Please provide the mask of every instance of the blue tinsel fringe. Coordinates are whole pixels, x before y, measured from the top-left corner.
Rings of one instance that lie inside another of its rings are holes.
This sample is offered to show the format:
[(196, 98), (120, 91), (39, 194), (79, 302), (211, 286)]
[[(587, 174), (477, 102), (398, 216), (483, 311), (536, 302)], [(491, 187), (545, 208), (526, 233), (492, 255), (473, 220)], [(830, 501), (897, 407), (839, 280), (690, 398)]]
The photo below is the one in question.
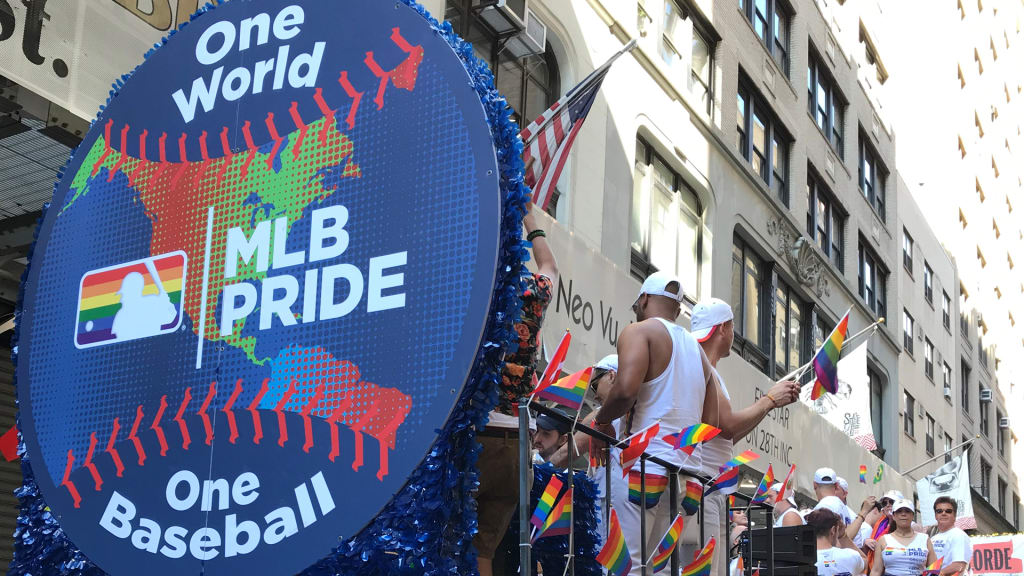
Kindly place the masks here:
[[(478, 451), (474, 427), (486, 424), (488, 412), (497, 404), (502, 358), (518, 344), (513, 326), (520, 316), (523, 263), (530, 255), (521, 234), (521, 222), (530, 193), (523, 183), (522, 144), (505, 100), (495, 89), (491, 71), (474, 54), (471, 46), (454, 33), (449, 23), (440, 24), (412, 0), (401, 0), (419, 12), (451, 46), (465, 65), (485, 110), (497, 152), (503, 206), (499, 260), (489, 322), (471, 376), (456, 407), (428, 456), (410, 477), (406, 486), (367, 528), (303, 572), (303, 576), (412, 574), (461, 576), (476, 574), (476, 555), (471, 543), (477, 530), (476, 507), (472, 493), (478, 484), (476, 462)], [(24, 485), (15, 492), (21, 504), (15, 536), (15, 553), (7, 574), (20, 575), (103, 575), (68, 539), (48, 509), (36, 485), (23, 443), (19, 444)], [(114, 83), (107, 105), (131, 76), (130, 72)], [(15, 328), (12, 358), (17, 363), (17, 340), (20, 332)], [(193, 14), (191, 21), (214, 7), (209, 3)], [(147, 58), (173, 35), (174, 31), (146, 54)]]

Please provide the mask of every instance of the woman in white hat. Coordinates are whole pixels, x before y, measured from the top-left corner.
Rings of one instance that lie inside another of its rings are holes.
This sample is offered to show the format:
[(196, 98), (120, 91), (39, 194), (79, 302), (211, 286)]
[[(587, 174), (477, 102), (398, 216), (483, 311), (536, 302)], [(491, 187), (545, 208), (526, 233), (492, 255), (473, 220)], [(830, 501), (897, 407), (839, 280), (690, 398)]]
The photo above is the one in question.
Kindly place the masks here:
[(896, 530), (883, 536), (878, 540), (875, 557), (871, 569), (870, 576), (920, 576), (926, 567), (934, 563), (936, 557), (930, 537), (924, 533), (916, 532), (913, 528), (915, 511), (913, 503), (905, 499), (894, 501), (892, 508), (892, 516)]

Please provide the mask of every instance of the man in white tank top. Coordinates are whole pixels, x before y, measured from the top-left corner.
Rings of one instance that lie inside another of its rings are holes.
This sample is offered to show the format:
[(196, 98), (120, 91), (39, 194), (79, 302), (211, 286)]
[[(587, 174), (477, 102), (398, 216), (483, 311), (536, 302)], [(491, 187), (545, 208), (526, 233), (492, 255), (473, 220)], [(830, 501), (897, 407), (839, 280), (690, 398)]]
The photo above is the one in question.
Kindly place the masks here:
[[(617, 435), (611, 422), (630, 413), (622, 422), (622, 438), (656, 423), (660, 423), (660, 431), (648, 446), (647, 452), (676, 466), (696, 471), (700, 468), (699, 458), (692, 458), (687, 463), (687, 455), (662, 439), (666, 436), (701, 422), (718, 426), (718, 395), (714, 391), (710, 365), (697, 342), (686, 330), (674, 323), (680, 312), (683, 284), (671, 274), (657, 272), (646, 279), (633, 306), (638, 320), (621, 331), (617, 345), (619, 369), (613, 387), (594, 420), (594, 427), (608, 435)], [(629, 483), (621, 477), (612, 480), (622, 483), (611, 488), (612, 506), (616, 509), (624, 537), (632, 558), (632, 574), (641, 574), (641, 568), (671, 524), (669, 497), (661, 493), (639, 498), (639, 502), (650, 502), (650, 508), (635, 504), (628, 499)], [(645, 469), (648, 479), (647, 486), (665, 486), (669, 472), (652, 462), (647, 462)], [(641, 513), (645, 519), (647, 549), (641, 552), (640, 539)], [(595, 440), (592, 445), (599, 458), (604, 452), (604, 444)], [(640, 461), (631, 469), (634, 475), (639, 475)], [(680, 487), (686, 487), (686, 476), (680, 478)]]
[[(772, 409), (792, 403), (798, 398), (800, 387), (798, 383), (790, 381), (777, 383), (763, 396), (746, 408), (734, 411), (731, 406), (729, 393), (717, 369), (718, 361), (730, 355), (733, 342), (733, 310), (726, 302), (716, 297), (699, 302), (693, 309), (691, 324), (691, 333), (698, 341), (711, 365), (712, 372), (717, 382), (720, 427), (722, 431), (718, 436), (702, 444), (696, 452), (700, 454), (701, 472), (708, 476), (715, 476), (723, 464), (733, 457), (733, 446), (762, 421)], [(725, 494), (718, 490), (704, 499), (705, 538), (714, 534), (717, 541), (722, 542), (725, 511), (727, 507)], [(728, 547), (718, 547), (712, 568), (712, 575), (721, 575)], [(684, 544), (683, 551), (684, 557), (690, 557), (688, 548)]]

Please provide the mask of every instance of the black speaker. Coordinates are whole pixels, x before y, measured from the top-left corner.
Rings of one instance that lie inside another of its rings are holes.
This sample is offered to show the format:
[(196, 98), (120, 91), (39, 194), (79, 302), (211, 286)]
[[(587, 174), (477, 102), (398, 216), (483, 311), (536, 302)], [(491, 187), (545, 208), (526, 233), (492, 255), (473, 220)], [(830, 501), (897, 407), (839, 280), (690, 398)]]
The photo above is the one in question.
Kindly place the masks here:
[[(780, 565), (777, 563), (774, 568), (774, 576), (817, 576), (817, 568), (813, 565)], [(763, 565), (761, 567), (761, 576), (767, 576), (768, 572), (767, 567)], [(747, 568), (745, 574), (750, 575), (754, 570)]]
[[(787, 527), (774, 528), (771, 532), (773, 542), (772, 557), (775, 563), (777, 575), (779, 566), (809, 566), (813, 568), (817, 558), (816, 540), (812, 528), (808, 526), (793, 526)], [(769, 559), (769, 528), (752, 530), (744, 533), (741, 540), (741, 549), (745, 552), (748, 548), (753, 560), (752, 564), (756, 566), (758, 562), (767, 563)]]

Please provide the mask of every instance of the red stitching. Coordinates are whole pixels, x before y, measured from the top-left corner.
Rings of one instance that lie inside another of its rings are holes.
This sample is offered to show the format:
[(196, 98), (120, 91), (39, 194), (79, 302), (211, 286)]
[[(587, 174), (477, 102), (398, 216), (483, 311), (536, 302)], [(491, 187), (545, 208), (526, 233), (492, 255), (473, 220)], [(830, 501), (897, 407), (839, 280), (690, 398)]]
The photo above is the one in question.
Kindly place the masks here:
[(227, 126), (223, 126), (220, 134), (221, 142), (224, 156), (228, 157), (232, 155), (232, 152), (229, 144), (228, 137), (229, 128)]
[(242, 128), (248, 151), (247, 156), (241, 168), (240, 172), (241, 180), (245, 180), (247, 178), (249, 167), (256, 154), (257, 148), (255, 147), (251, 133), (251, 125), (250, 121), (246, 120)]
[(258, 410), (259, 405), (268, 390), (269, 378), (265, 378), (263, 382), (260, 390), (250, 405), (247, 410), (251, 413), (253, 419), (254, 431), (254, 435), (253, 442), (258, 445), (263, 436), (261, 422)]
[(301, 411), (301, 415), (303, 419), (304, 425), (305, 442), (302, 449), (308, 454), (314, 443), (312, 433), (310, 415), (312, 409), (318, 405), (323, 399), (325, 395), (325, 387), (322, 382), (317, 385), (314, 396), (309, 400)]
[[(161, 397), (159, 408), (156, 416), (151, 426), (151, 429), (156, 431), (161, 450), (159, 455), (166, 456), (168, 447), (165, 436), (162, 428), (159, 423), (168, 405), (166, 399), (166, 395)], [(186, 389), (186, 396), (188, 392), (188, 389)]]
[(300, 154), (302, 145), (308, 131), (308, 127), (303, 121), (298, 111), (298, 103), (293, 101), (289, 110), (292, 119), (299, 133), (293, 148), (293, 160), (297, 159)]
[(321, 145), (326, 145), (328, 130), (336, 123), (335, 116), (336, 110), (330, 109), (323, 97), (323, 93), (322, 88), (317, 87), (314, 93), (314, 99), (323, 116), (325, 121), (320, 131), (319, 138)]
[(118, 452), (114, 446), (120, 428), (119, 419), (115, 417), (113, 422), (112, 431), (105, 449), (105, 452), (109, 453), (115, 465), (117, 477), (122, 477), (124, 469), (122, 461)]
[(81, 497), (73, 482), (69, 479), (74, 459), (73, 452), (69, 448), (67, 458), (67, 462), (61, 485), (67, 488), (73, 500), (75, 508), (80, 508)]
[(207, 395), (199, 411), (199, 414), (202, 420), (206, 435), (205, 440), (206, 445), (211, 445), (212, 441), (214, 435), (209, 416), (207, 411), (212, 400), (216, 394), (216, 381), (212, 381)]
[(94, 165), (90, 176), (93, 177), (97, 174), (99, 169), (107, 158), (108, 158), (112, 150), (110, 146), (110, 137), (111, 127), (113, 123), (113, 119), (109, 119), (104, 128), (104, 152)]
[[(187, 387), (184, 393), (182, 402), (179, 407), (173, 420), (178, 424), (183, 440), (182, 449), (188, 450), (191, 440), (187, 426), (183, 418), (184, 413), (188, 404), (192, 400), (191, 387)], [(160, 454), (165, 455), (166, 450)]]
[(126, 148), (127, 136), (130, 127), (127, 123), (121, 131), (120, 153), (120, 157), (108, 175), (108, 182), (112, 181), (116, 174), (121, 168), (127, 160)]
[(280, 148), (283, 141), (283, 138), (279, 135), (273, 120), (274, 116), (273, 112), (268, 112), (265, 122), (272, 139), (274, 141), (274, 145), (266, 161), (268, 169), (273, 169), (274, 160)]
[(83, 466), (89, 471), (94, 481), (96, 491), (100, 491), (103, 483), (102, 479), (95, 465), (92, 461), (97, 443), (96, 432), (92, 432), (90, 436), (90, 442), (85, 461), (83, 462)]
[(210, 160), (208, 152), (207, 143), (207, 138), (208, 134), (206, 130), (202, 130), (199, 140), (201, 152), (201, 157), (203, 161), (208, 161)]
[(138, 465), (143, 467), (146, 457), (145, 452), (140, 440), (137, 436), (137, 432), (141, 421), (144, 415), (141, 404), (137, 406), (136, 417), (129, 435), (128, 438), (132, 441), (138, 456)]
[(364, 92), (357, 91), (348, 79), (347, 71), (340, 71), (339, 82), (347, 95), (354, 100), (346, 117), (346, 122), (349, 130), (353, 130), (355, 123), (355, 117)]
[(159, 146), (159, 156), (161, 164), (167, 164), (166, 153), (166, 142), (167, 136), (166, 132), (163, 132), (158, 140)]
[(283, 410), (296, 391), (295, 385), (296, 381), (292, 378), (287, 389), (273, 410), (277, 414), (277, 418), (279, 430), (279, 437), (278, 444), (283, 447), (288, 439), (288, 434)]
[(243, 390), (242, 380), (240, 377), (236, 382), (235, 387), (228, 401), (221, 410), (227, 417), (230, 431), (229, 440), (234, 445), (239, 435), (237, 429), (235, 416), (233, 412), (233, 406), (239, 396)]

